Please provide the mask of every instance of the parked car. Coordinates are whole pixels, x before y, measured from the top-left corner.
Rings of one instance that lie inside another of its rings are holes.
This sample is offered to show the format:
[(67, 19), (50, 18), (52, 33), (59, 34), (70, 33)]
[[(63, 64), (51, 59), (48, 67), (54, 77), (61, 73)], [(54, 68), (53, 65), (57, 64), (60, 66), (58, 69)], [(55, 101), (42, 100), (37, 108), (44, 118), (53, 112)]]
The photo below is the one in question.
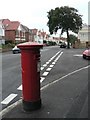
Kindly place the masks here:
[(19, 48), (16, 46), (12, 49), (13, 54), (16, 54), (21, 52)]
[(88, 50), (83, 51), (83, 58), (86, 59), (90, 59), (90, 49), (86, 49)]
[(63, 42), (60, 44), (60, 48), (66, 48), (67, 46), (65, 42)]

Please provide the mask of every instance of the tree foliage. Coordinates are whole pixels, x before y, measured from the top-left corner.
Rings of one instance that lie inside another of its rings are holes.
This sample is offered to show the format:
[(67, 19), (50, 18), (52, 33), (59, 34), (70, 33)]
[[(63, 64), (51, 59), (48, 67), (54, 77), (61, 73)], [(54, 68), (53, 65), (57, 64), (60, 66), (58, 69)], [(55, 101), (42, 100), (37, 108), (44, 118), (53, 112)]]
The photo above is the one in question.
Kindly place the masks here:
[(78, 40), (78, 38), (74, 35), (72, 34), (69, 35), (70, 43), (72, 44), (76, 43), (74, 42)]
[(78, 33), (79, 29), (83, 28), (82, 27), (82, 16), (78, 14), (78, 10), (72, 7), (65, 6), (63, 7), (58, 8), (60, 7), (58, 7), (53, 10), (52, 8), (48, 13), (48, 14), (47, 18), (48, 16), (48, 21), (47, 26), (48, 24), (50, 34), (53, 34), (55, 31), (55, 33), (59, 30), (57, 29), (61, 29), (61, 35), (65, 32), (67, 33), (67, 37), (68, 47), (69, 49), (69, 31), (71, 31), (75, 33)]

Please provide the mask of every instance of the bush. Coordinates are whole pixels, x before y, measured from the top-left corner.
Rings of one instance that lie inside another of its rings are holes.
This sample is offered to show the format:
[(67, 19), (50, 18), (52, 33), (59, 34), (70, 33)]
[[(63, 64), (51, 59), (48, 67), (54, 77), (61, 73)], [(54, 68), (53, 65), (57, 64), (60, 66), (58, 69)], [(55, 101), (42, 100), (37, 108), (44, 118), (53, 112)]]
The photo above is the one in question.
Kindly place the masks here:
[(57, 42), (50, 41), (48, 41), (48, 45), (52, 46), (57, 44), (55, 43)]
[(7, 40), (6, 42), (5, 40), (5, 45), (7, 44), (11, 44), (14, 43), (10, 40)]
[(5, 49), (12, 48), (16, 45), (14, 44), (9, 43), (7, 44), (2, 44), (2, 49)]

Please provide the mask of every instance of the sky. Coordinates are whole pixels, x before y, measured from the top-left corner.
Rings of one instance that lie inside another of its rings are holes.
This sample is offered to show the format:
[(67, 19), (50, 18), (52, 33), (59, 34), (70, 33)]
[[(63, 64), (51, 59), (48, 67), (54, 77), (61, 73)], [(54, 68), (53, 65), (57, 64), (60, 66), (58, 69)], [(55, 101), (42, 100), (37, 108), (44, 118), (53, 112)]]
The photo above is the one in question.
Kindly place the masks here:
[(66, 6), (73, 7), (77, 9), (79, 14), (83, 15), (82, 20), (83, 18), (83, 23), (87, 23), (88, 25), (88, 4), (89, 0), (73, 0), (75, 1), (71, 0), (0, 0), (0, 19), (10, 19), (12, 21), (18, 21), (22, 24), (30, 28), (31, 29), (37, 28), (39, 30), (43, 30), (48, 33), (49, 33), (49, 29), (47, 25), (48, 20), (47, 16), (48, 14), (46, 13), (52, 9), (55, 9), (57, 7)]

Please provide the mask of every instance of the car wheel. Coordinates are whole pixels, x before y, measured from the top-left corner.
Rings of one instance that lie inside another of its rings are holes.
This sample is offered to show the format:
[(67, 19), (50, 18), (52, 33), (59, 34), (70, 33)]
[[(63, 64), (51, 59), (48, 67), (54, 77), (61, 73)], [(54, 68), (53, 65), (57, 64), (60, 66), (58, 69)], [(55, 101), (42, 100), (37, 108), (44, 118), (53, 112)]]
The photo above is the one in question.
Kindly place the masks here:
[(88, 58), (90, 61), (90, 56)]
[(13, 51), (13, 54), (15, 54), (15, 51)]
[(86, 55), (83, 55), (83, 58), (86, 59)]

